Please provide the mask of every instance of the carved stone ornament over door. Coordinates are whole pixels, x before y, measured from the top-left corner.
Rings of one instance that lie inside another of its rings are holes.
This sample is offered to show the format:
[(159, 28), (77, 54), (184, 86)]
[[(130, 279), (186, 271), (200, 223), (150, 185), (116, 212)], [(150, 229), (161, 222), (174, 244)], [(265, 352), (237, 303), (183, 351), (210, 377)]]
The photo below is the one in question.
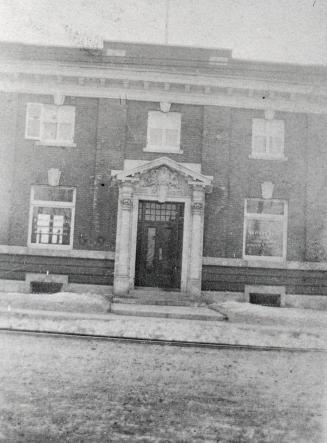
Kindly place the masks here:
[(158, 195), (158, 202), (165, 202), (168, 194), (176, 194), (176, 191), (182, 190), (183, 185), (185, 180), (181, 177), (174, 171), (165, 166), (163, 166), (156, 169), (150, 171), (146, 174), (140, 176), (139, 188), (148, 188), (153, 195)]

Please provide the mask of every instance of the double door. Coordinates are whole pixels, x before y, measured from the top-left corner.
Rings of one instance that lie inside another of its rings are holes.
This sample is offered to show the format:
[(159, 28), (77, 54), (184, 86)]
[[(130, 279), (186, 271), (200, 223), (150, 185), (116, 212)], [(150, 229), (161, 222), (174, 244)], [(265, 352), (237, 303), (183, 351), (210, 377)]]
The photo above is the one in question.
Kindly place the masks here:
[(182, 251), (183, 239), (184, 204), (176, 202), (162, 203), (151, 201), (139, 201), (136, 259), (135, 286), (145, 286), (172, 289), (180, 288), (181, 280)]

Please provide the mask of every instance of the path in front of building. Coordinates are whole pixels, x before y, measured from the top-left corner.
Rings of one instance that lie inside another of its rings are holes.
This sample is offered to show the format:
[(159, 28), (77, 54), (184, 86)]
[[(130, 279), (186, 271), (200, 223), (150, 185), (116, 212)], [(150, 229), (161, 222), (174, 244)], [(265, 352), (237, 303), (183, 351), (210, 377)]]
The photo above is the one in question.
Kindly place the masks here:
[[(326, 325), (327, 313), (317, 311), (273, 308), (251, 305), (247, 303), (225, 303), (210, 309), (205, 306), (196, 307), (130, 305), (110, 304), (109, 299), (101, 295), (65, 293), (49, 294), (26, 294), (0, 293), (0, 330), (18, 330), (100, 336), (108, 337), (188, 342), (201, 344), (206, 343), (217, 345), (240, 346), (317, 350), (326, 350), (327, 336)], [(217, 311), (218, 308), (228, 314), (229, 320)]]
[(0, 440), (7, 442), (137, 442), (249, 442), (322, 443), (326, 435), (323, 427), (325, 398), (323, 388), (326, 365), (324, 353), (276, 352), (181, 348), (166, 346), (104, 342), (98, 340), (0, 333), (1, 366)]

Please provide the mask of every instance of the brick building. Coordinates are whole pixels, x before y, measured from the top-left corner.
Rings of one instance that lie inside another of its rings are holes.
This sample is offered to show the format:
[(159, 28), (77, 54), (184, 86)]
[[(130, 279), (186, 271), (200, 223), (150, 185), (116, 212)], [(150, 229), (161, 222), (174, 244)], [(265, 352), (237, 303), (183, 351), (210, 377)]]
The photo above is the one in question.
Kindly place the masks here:
[(327, 291), (327, 208), (325, 166), (327, 161), (327, 68), (235, 60), (229, 50), (105, 42), (102, 49), (57, 48), (3, 43), (0, 49), (1, 204), (0, 209), (0, 275), (2, 289), (29, 291), (42, 282), (51, 282), (72, 291), (105, 290), (112, 285), (116, 295), (125, 296), (136, 286), (176, 289), (195, 298), (203, 291), (255, 294), (279, 294), (283, 304), (309, 306), (324, 302)]

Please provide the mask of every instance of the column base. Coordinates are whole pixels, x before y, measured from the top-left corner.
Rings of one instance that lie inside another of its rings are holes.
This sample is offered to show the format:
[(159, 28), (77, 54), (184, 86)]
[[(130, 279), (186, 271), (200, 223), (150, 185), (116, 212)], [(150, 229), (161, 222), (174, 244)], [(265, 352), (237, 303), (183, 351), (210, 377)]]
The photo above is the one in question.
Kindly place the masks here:
[(188, 292), (191, 296), (195, 298), (199, 297), (200, 299), (201, 295), (201, 279), (190, 279), (189, 281), (188, 288)]
[(114, 281), (113, 292), (114, 296), (120, 296), (118, 297), (128, 296), (130, 287), (129, 286), (129, 278), (128, 274), (127, 276), (123, 275), (125, 276), (115, 276)]

